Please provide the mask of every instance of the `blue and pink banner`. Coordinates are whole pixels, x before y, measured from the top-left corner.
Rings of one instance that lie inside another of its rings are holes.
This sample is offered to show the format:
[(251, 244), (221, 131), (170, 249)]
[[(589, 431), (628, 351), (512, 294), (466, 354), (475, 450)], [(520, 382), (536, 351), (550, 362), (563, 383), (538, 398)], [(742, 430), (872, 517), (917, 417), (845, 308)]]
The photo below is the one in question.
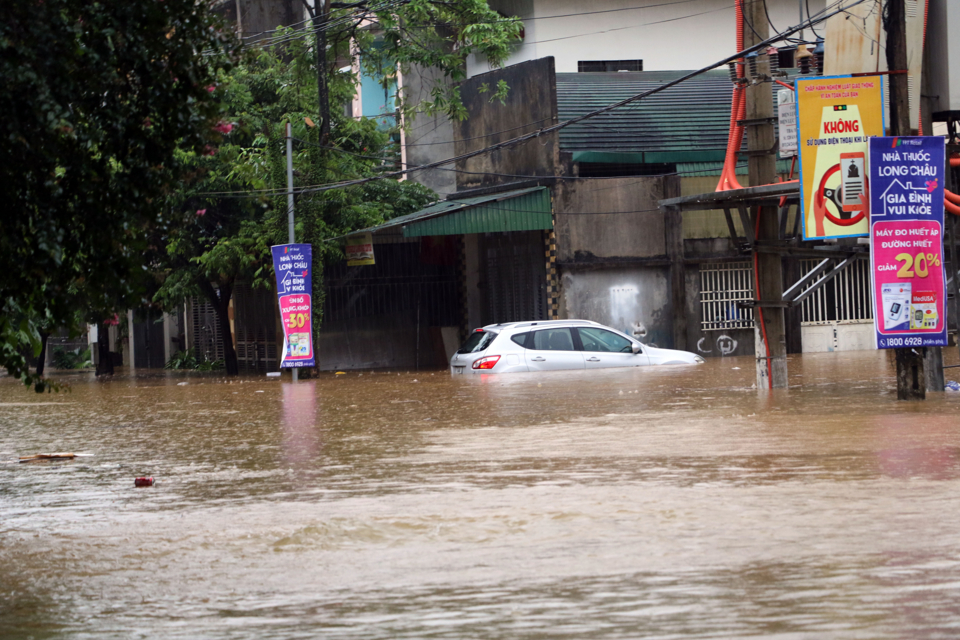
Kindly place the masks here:
[(878, 349), (947, 346), (946, 292), (943, 249), (944, 203), (945, 140), (941, 137), (874, 137), (869, 139), (869, 188), (871, 252), (875, 326)]
[(276, 277), (280, 311), (284, 333), (284, 341), (281, 357), (281, 367), (289, 368), (316, 367), (312, 331), (312, 247), (308, 243), (271, 246)]

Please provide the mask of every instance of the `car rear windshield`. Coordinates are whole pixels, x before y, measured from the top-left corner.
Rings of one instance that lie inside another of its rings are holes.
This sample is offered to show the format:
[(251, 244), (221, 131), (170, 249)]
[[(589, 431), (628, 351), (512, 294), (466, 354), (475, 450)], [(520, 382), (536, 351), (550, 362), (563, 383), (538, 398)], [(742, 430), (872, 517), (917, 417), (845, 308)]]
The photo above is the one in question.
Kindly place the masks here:
[(479, 330), (473, 332), (464, 343), (457, 352), (461, 354), (474, 353), (482, 351), (488, 347), (498, 334), (494, 332), (487, 332)]

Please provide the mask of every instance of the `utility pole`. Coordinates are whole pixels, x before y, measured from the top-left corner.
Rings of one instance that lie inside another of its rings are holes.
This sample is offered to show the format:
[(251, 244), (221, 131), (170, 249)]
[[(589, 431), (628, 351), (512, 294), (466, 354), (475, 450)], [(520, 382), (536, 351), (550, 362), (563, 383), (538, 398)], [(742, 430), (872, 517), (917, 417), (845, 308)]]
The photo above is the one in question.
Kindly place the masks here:
[[(908, 76), (905, 70), (908, 68), (906, 38), (905, 0), (885, 0), (884, 13), (884, 25), (886, 32), (886, 54), (889, 73), (890, 119), (890, 136), (907, 136), (911, 134), (908, 101)], [(895, 352), (898, 400), (924, 400), (926, 395), (928, 377), (925, 364), (931, 365), (931, 374), (939, 362), (942, 373), (942, 355), (932, 353), (934, 348), (897, 348)], [(934, 379), (932, 387), (937, 388)]]
[[(757, 252), (758, 247), (754, 247), (758, 305), (756, 309), (755, 329), (757, 389), (787, 388), (787, 367), (784, 310), (779, 305), (782, 301), (782, 261), (779, 253)], [(760, 82), (746, 88), (746, 111), (748, 146), (750, 152), (773, 149), (775, 141), (772, 119), (774, 114), (770, 83)], [(768, 38), (769, 26), (761, 0), (743, 0), (743, 11), (745, 20), (744, 35), (744, 47), (749, 47)], [(776, 179), (775, 150), (769, 153), (749, 156), (748, 161), (749, 180), (752, 187), (774, 183)], [(758, 207), (754, 214), (758, 216), (756, 239), (758, 244), (772, 244), (779, 240), (778, 209), (773, 206)], [(769, 56), (762, 52), (757, 63), (757, 74), (770, 77)]]
[[(288, 215), (288, 242), (291, 244), (295, 243), (294, 204), (293, 181), (292, 146), (292, 134), (289, 120), (286, 124), (286, 149), (287, 171), (287, 193)], [(298, 380), (298, 368), (292, 368), (292, 382), (296, 383)]]

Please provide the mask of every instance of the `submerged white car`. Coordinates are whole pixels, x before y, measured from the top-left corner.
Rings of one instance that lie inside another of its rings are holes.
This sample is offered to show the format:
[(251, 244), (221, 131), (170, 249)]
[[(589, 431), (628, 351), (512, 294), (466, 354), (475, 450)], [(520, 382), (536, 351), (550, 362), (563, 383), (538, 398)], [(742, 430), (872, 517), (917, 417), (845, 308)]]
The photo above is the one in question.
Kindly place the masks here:
[(577, 320), (519, 322), (491, 325), (474, 330), (450, 361), (451, 374), (499, 373), (627, 367), (670, 364), (701, 364), (705, 360), (696, 354), (684, 351), (650, 347), (618, 331), (591, 321)]

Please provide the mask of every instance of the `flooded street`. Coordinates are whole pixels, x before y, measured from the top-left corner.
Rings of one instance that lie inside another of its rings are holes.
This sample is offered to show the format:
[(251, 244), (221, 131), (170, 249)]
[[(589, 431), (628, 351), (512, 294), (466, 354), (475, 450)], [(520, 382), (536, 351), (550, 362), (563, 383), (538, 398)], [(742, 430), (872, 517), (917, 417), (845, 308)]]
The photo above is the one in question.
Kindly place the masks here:
[[(0, 380), (0, 638), (699, 638), (955, 638), (960, 631), (960, 393), (931, 393), (924, 403), (897, 402), (892, 353), (865, 351), (792, 357), (790, 390), (757, 394), (753, 358), (711, 359), (703, 366), (452, 378), (445, 371), (329, 374), (293, 385), (273, 379), (144, 373), (97, 383), (91, 375), (68, 375), (69, 393), (37, 395), (8, 379)], [(17, 464), (17, 455), (72, 450), (93, 455), (72, 461)], [(155, 476), (152, 488), (133, 488), (135, 476)], [(957, 364), (956, 349), (944, 350), (947, 364)]]

